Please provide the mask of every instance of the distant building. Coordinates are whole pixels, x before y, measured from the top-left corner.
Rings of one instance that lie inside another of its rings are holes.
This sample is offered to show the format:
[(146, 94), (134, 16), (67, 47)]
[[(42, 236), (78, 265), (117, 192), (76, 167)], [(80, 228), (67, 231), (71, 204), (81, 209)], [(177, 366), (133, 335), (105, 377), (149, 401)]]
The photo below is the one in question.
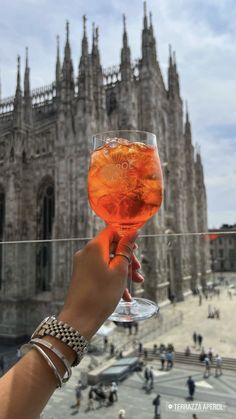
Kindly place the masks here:
[[(236, 225), (228, 225), (224, 224), (220, 229), (209, 230), (210, 249), (211, 261), (211, 269), (215, 272), (219, 272), (236, 271)], [(231, 232), (233, 234), (227, 234)]]
[[(115, 129), (136, 129), (154, 132), (157, 137), (160, 156), (163, 166), (165, 193), (163, 205), (157, 216), (153, 217), (142, 230), (145, 234), (162, 233), (163, 237), (145, 237), (140, 243), (140, 256), (145, 277), (144, 296), (162, 302), (173, 296), (179, 301), (196, 287), (206, 285), (206, 275), (209, 270), (209, 243), (197, 236), (185, 236), (181, 233), (194, 233), (208, 231), (207, 220), (207, 202), (203, 168), (200, 153), (192, 144), (191, 126), (188, 111), (183, 119), (183, 103), (180, 93), (179, 78), (175, 54), (170, 49), (167, 87), (164, 82), (157, 56), (156, 43), (151, 16), (148, 18), (145, 7), (143, 21), (141, 58), (133, 62), (131, 58), (125, 19), (124, 24), (120, 64), (107, 70), (102, 69), (100, 59), (98, 29), (93, 28), (91, 52), (89, 48), (85, 16), (80, 61), (75, 77), (69, 38), (69, 24), (67, 23), (63, 62), (61, 66), (59, 39), (58, 41), (54, 83), (31, 91), (28, 52), (26, 56), (23, 92), (21, 85), (20, 57), (18, 58), (16, 92), (15, 96), (0, 101), (0, 241), (35, 240), (48, 240), (56, 238), (92, 237), (99, 228), (99, 221), (89, 208), (87, 193), (87, 175), (89, 155), (89, 139), (93, 133)], [(11, 336), (18, 336), (24, 331), (30, 333), (32, 326), (47, 314), (56, 312), (63, 299), (71, 273), (71, 243), (42, 243), (33, 245), (0, 245), (0, 336), (10, 330)]]

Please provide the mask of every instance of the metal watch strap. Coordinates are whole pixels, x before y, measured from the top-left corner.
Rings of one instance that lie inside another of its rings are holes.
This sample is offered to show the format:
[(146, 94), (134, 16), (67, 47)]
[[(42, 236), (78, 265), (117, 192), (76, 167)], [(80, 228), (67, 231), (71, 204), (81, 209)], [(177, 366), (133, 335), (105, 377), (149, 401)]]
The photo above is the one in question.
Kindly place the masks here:
[(87, 351), (87, 347), (88, 343), (86, 339), (77, 331), (66, 323), (57, 320), (55, 316), (50, 316), (45, 319), (36, 330), (31, 337), (31, 339), (37, 338), (41, 338), (46, 335), (55, 337), (67, 345), (76, 352), (77, 356), (72, 366), (78, 365), (84, 355)]

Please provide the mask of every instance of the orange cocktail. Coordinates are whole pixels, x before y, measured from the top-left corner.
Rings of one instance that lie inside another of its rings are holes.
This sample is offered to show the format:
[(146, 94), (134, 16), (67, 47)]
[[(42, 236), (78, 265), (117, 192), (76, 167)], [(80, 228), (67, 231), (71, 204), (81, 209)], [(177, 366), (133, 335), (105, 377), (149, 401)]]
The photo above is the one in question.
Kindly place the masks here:
[(139, 142), (129, 142), (127, 139), (117, 138), (106, 142), (101, 146), (95, 149), (91, 156), (88, 180), (88, 191), (90, 204), (96, 214), (121, 233), (127, 230), (138, 229), (151, 217), (158, 211), (161, 205), (163, 189), (162, 180), (162, 174), (157, 149), (154, 145), (146, 144)]

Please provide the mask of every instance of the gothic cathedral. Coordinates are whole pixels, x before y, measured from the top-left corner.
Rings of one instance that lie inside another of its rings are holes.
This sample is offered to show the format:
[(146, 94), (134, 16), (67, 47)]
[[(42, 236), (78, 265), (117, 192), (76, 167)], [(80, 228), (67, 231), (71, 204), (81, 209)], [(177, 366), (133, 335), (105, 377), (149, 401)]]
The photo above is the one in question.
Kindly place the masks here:
[(98, 28), (93, 27), (91, 51), (88, 45), (85, 16), (83, 22), (82, 50), (78, 70), (78, 74), (74, 75), (69, 36), (69, 24), (67, 23), (63, 62), (60, 61), (60, 48), (58, 39), (55, 80), (51, 85), (31, 90), (28, 51), (26, 55), (23, 92), (20, 74), (20, 58), (18, 58), (16, 91), (14, 97), (0, 100), (0, 338), (17, 338), (30, 333), (35, 325), (46, 315), (56, 313), (61, 304), (70, 277), (71, 259), (74, 250), (85, 243), (82, 239), (92, 237), (101, 226), (99, 221), (88, 206), (87, 189), (87, 175), (89, 155), (89, 139), (93, 133), (118, 129), (135, 129), (153, 132), (157, 137), (164, 178), (164, 200), (161, 210), (146, 224), (141, 233), (145, 236), (139, 242), (139, 255), (146, 280), (143, 288), (135, 291), (146, 297), (163, 304), (174, 296), (177, 301), (183, 300), (186, 295), (198, 287), (205, 287), (209, 264), (208, 244), (201, 235), (189, 235), (207, 231), (207, 204), (203, 170), (200, 153), (192, 145), (191, 126), (188, 113), (183, 117), (183, 104), (180, 94), (179, 78), (175, 56), (170, 49), (167, 86), (165, 85), (158, 61), (151, 14), (147, 16), (145, 6), (142, 33), (142, 51), (140, 60), (132, 61), (128, 40), (125, 17), (120, 65), (104, 70), (100, 61)]

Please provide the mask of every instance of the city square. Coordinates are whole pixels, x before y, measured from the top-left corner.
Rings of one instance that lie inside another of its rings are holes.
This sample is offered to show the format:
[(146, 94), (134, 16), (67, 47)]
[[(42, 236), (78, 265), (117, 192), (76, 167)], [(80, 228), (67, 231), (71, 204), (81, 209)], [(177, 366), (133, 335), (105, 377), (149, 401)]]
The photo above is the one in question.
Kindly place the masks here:
[[(175, 404), (189, 403), (186, 399), (188, 392), (186, 382), (190, 374), (196, 382), (196, 394), (193, 402), (208, 403), (222, 403), (222, 412), (211, 411), (209, 406), (205, 411), (192, 410), (201, 418), (217, 418), (233, 419), (236, 408), (235, 392), (236, 386), (235, 370), (224, 370), (224, 357), (230, 357), (235, 358), (235, 336), (232, 332), (234, 325), (234, 318), (232, 314), (236, 308), (236, 295), (230, 300), (227, 293), (228, 287), (222, 286), (220, 297), (215, 296), (208, 300), (203, 301), (200, 307), (197, 296), (189, 296), (184, 302), (164, 307), (160, 310), (163, 318), (168, 318), (168, 325), (172, 324), (170, 320), (177, 317), (180, 311), (182, 315), (182, 321), (178, 324), (159, 336), (153, 337), (158, 332), (152, 332), (153, 326), (151, 326), (148, 334), (142, 339), (142, 331), (146, 329), (145, 321), (141, 322), (138, 334), (129, 335), (128, 329), (121, 332), (113, 332), (108, 339), (114, 342), (122, 348), (126, 348), (127, 354), (133, 350), (133, 339), (137, 340), (141, 339), (145, 348), (152, 350), (154, 344), (165, 344), (172, 343), (176, 351), (183, 352), (188, 344), (192, 353), (200, 354), (200, 350), (194, 347), (192, 336), (195, 330), (203, 335), (203, 345), (206, 350), (211, 346), (214, 354), (220, 353), (223, 360), (223, 375), (217, 378), (214, 377), (214, 368), (212, 368), (212, 374), (208, 379), (204, 378), (204, 365), (188, 365), (176, 363), (171, 371), (161, 371), (159, 359), (147, 361), (147, 365), (152, 365), (154, 369), (154, 389), (148, 395), (143, 388), (144, 372), (134, 372), (126, 379), (118, 385), (119, 400), (111, 406), (99, 408), (92, 411), (86, 411), (87, 403), (88, 387), (83, 392), (80, 412), (74, 416), (86, 418), (117, 418), (119, 409), (125, 409), (127, 418), (153, 418), (154, 412), (153, 400), (158, 392), (161, 396), (161, 418), (191, 418), (193, 414), (185, 409), (173, 411)], [(66, 386), (65, 391), (57, 391), (46, 408), (42, 417), (46, 419), (56, 419), (69, 418), (74, 411), (69, 407), (75, 403), (75, 386), (89, 364), (85, 359), (74, 372), (72, 380)], [(208, 318), (208, 307), (209, 303), (220, 308), (221, 316), (220, 320)], [(99, 363), (106, 360), (110, 356), (102, 354)], [(193, 322), (197, 317), (198, 321)], [(233, 278), (233, 273), (229, 276)], [(101, 348), (104, 343), (100, 343)]]

